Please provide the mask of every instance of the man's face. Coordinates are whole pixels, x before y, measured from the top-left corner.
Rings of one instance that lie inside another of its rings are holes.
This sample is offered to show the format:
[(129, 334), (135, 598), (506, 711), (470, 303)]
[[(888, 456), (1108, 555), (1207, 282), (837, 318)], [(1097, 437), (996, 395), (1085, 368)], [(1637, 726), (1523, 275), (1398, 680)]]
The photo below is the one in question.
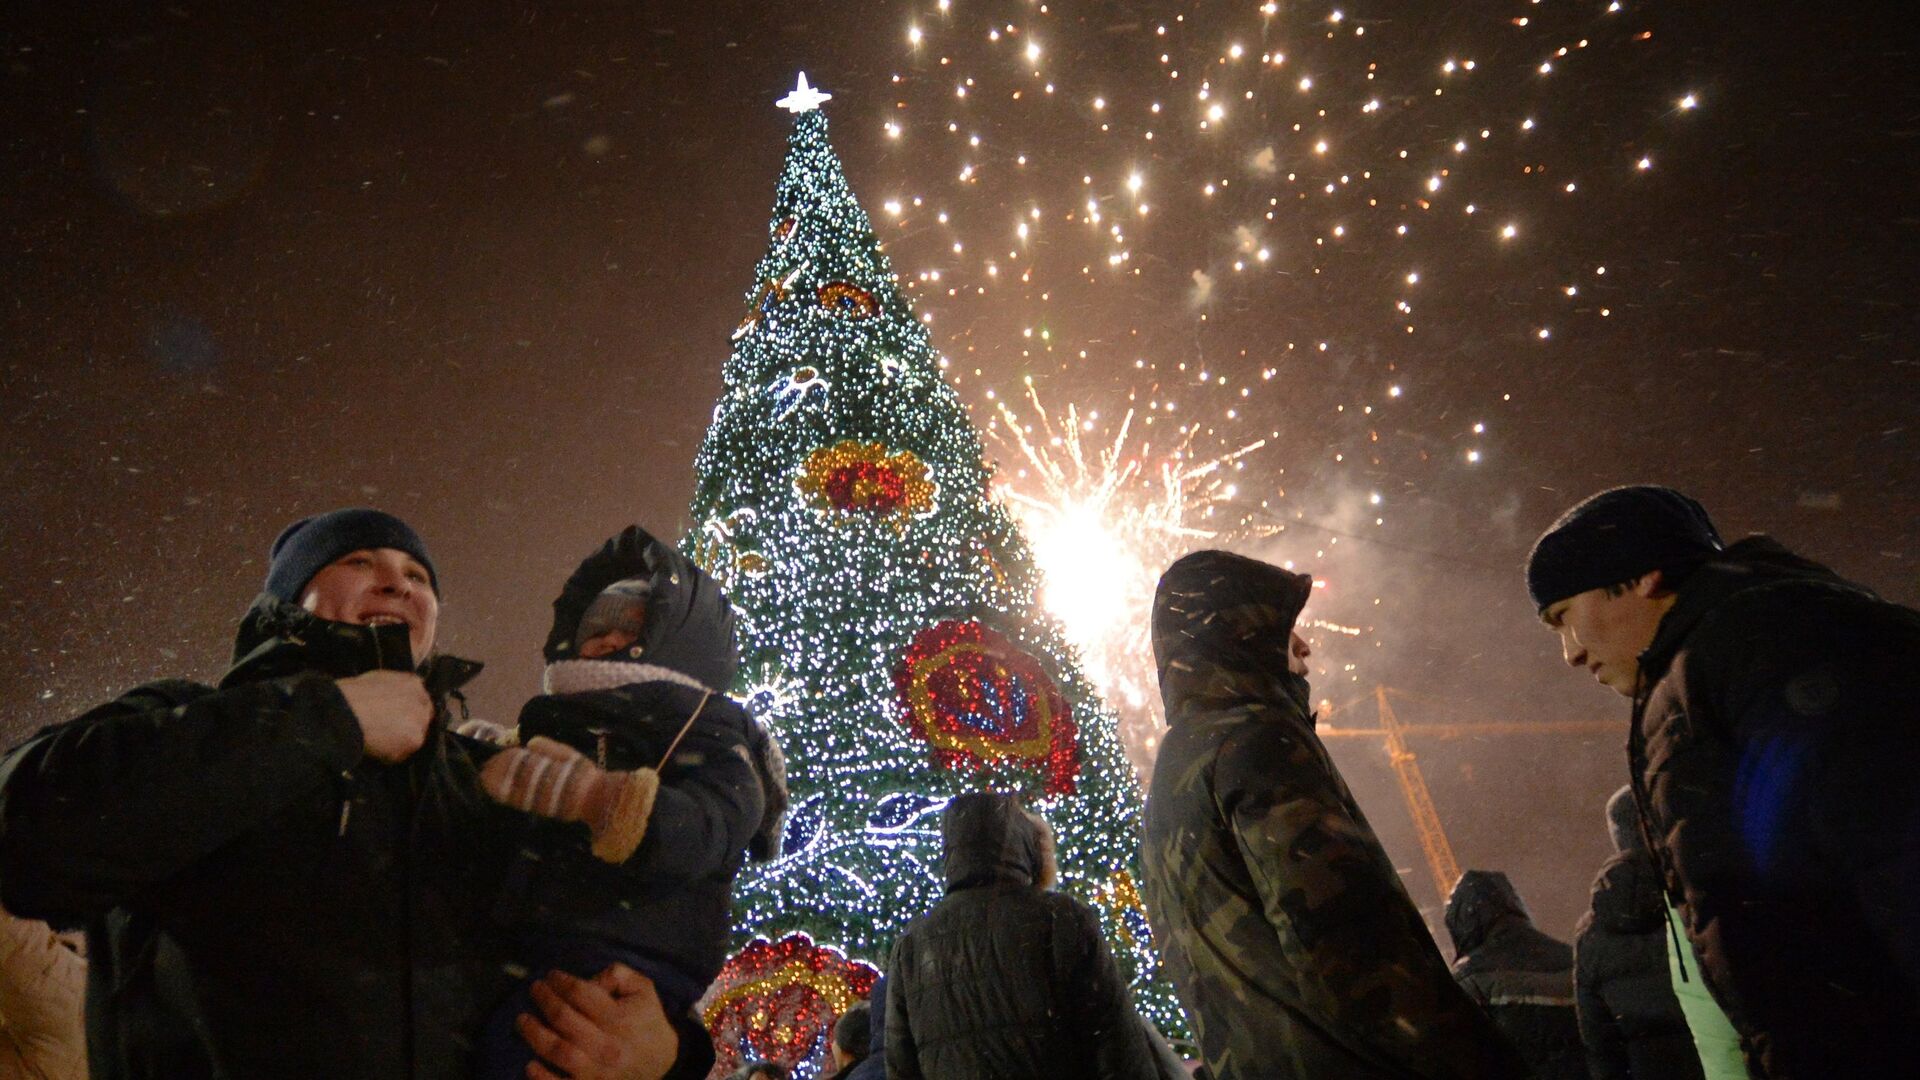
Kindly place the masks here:
[(1307, 660), (1311, 655), (1311, 649), (1307, 642), (1297, 631), (1290, 631), (1288, 662), (1288, 670), (1298, 676), (1305, 677), (1309, 672)]
[(324, 619), (357, 625), (406, 624), (415, 665), (424, 661), (432, 648), (437, 627), (438, 603), (427, 569), (405, 552), (389, 548), (355, 550), (332, 562), (313, 577), (302, 594), (300, 606)]
[(1662, 591), (1658, 571), (1637, 579), (1624, 591), (1611, 596), (1606, 588), (1592, 589), (1552, 604), (1543, 613), (1543, 619), (1560, 637), (1567, 664), (1586, 668), (1598, 682), (1629, 698), (1637, 688), (1640, 654), (1650, 646), (1663, 616), (1671, 606), (1675, 595)]

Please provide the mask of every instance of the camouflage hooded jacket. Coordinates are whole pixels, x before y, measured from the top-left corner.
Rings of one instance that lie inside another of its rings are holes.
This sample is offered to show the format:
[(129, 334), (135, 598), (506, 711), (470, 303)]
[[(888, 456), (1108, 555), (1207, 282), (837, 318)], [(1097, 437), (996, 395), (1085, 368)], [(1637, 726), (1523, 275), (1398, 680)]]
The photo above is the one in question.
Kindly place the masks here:
[(1169, 729), (1156, 764), (1145, 821), (1146, 901), (1161, 956), (1198, 1033), (1204, 1060), (1215, 1077), (1468, 1078), (1486, 1080), (1523, 1075), (1520, 1063), (1483, 1013), (1459, 990), (1384, 851), (1313, 730), (1306, 681), (1287, 672), (1288, 636), (1312, 586), (1309, 578), (1241, 557), (1211, 550), (1184, 557), (1163, 576), (1155, 600), (1151, 629)]

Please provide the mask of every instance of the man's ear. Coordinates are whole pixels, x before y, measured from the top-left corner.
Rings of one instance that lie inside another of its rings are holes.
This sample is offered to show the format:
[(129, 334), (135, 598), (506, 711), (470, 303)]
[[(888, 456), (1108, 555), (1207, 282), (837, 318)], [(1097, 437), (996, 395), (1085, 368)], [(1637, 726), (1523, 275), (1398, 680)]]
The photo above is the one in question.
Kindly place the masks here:
[(1648, 599), (1658, 598), (1669, 594), (1671, 590), (1666, 587), (1664, 575), (1661, 570), (1655, 569), (1634, 580), (1631, 591), (1636, 596)]

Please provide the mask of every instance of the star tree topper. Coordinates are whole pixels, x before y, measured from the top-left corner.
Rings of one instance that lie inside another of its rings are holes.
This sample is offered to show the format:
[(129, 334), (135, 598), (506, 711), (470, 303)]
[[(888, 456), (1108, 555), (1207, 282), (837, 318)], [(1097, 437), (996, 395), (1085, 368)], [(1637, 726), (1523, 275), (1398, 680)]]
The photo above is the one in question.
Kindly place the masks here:
[(831, 99), (831, 95), (809, 86), (805, 72), (800, 72), (797, 87), (790, 93), (776, 102), (777, 105), (795, 114), (816, 110), (822, 104)]

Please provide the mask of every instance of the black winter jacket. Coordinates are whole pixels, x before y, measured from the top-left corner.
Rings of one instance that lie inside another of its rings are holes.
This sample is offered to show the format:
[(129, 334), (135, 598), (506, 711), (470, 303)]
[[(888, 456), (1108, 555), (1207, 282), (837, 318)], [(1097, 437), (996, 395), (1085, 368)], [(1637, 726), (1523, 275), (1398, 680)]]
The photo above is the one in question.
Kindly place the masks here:
[(87, 1024), (94, 1080), (256, 1077), (457, 1078), (469, 1073), (468, 1049), (488, 999), (494, 941), (486, 907), (510, 853), (493, 839), (510, 835), (514, 819), (480, 794), (468, 745), (444, 727), (446, 695), (471, 678), (479, 665), (437, 656), (422, 671), (441, 711), (423, 748), (399, 766), (363, 759), (360, 727), (332, 680), (380, 668), (410, 668), (407, 628), (334, 624), (263, 594), (239, 629), (235, 665), (216, 688), (179, 680), (149, 684), (29, 740), (0, 759), (0, 902), (17, 913), (89, 931)]
[(1467, 994), (1483, 1007), (1528, 1064), (1529, 1076), (1542, 1080), (1586, 1080), (1587, 1071), (1574, 1007), (1571, 948), (1537, 929), (1505, 873), (1469, 869), (1455, 886), (1445, 912), (1445, 922), (1457, 952), (1453, 974)]
[[(609, 866), (587, 851), (579, 838), (539, 853), (544, 866), (527, 915), (539, 934), (611, 942), (667, 963), (701, 987), (711, 982), (726, 959), (732, 927), (731, 889), (767, 800), (747, 749), (756, 723), (734, 700), (677, 682), (656, 679), (607, 690), (535, 697), (522, 709), (518, 729), (523, 741), (542, 735), (568, 743), (612, 770), (658, 767), (671, 744), (675, 750), (660, 772), (660, 784), (641, 844), (623, 866)], [(693, 721), (676, 745), (673, 740), (690, 717)]]
[(947, 896), (929, 912), (914, 920), (896, 941), (887, 972), (885, 1055), (887, 1075), (894, 1080), (1050, 1080), (1068, 1076), (1120, 1080), (1155, 1080), (1155, 1068), (1123, 978), (1100, 933), (1098, 916), (1079, 900), (1038, 887), (1047, 862), (1037, 830), (1014, 801), (1003, 795), (976, 793), (956, 797), (943, 818)]
[(1578, 925), (1574, 952), (1576, 1004), (1590, 1075), (1598, 1080), (1702, 1080), (1703, 1072), (1696, 1047), (1672, 985), (1666, 939), (1668, 929), (1656, 865), (1643, 850), (1617, 853), (1601, 870), (1593, 886), (1591, 908)]
[(1920, 1028), (1920, 702), (1920, 612), (1895, 605), (1758, 535), (1736, 543), (1686, 577), (1641, 661), (1629, 746), (1634, 794), (1668, 890), (1680, 909), (1705, 982), (1741, 1035), (1752, 1075), (1771, 1078), (1902, 1075), (1913, 1067), (1913, 1033)]

